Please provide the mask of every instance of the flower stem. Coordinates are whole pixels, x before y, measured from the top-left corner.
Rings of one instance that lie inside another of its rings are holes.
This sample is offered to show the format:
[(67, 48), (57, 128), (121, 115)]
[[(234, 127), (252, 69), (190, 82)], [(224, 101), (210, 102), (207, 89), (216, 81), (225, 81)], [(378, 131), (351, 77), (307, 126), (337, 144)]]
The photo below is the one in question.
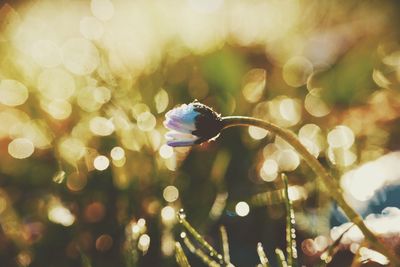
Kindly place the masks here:
[(230, 116), (228, 117), (223, 117), (222, 120), (224, 126), (223, 129), (224, 129), (236, 126), (254, 126), (262, 128), (271, 132), (279, 136), (292, 146), (303, 158), (310, 167), (322, 181), (327, 191), (330, 195), (342, 209), (347, 216), (353, 223), (357, 225), (364, 235), (372, 247), (379, 252), (387, 256), (394, 266), (400, 266), (400, 260), (392, 250), (383, 245), (365, 224), (362, 218), (344, 199), (342, 190), (338, 183), (321, 164), (301, 143), (293, 132), (266, 121), (250, 117), (236, 116)]

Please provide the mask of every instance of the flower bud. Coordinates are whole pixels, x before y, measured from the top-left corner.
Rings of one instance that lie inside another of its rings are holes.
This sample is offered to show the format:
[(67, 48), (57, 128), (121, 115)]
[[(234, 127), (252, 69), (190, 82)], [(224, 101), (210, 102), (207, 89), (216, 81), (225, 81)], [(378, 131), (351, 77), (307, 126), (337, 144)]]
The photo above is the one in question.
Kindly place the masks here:
[(165, 115), (166, 119), (164, 122), (164, 126), (170, 130), (166, 135), (167, 144), (173, 147), (189, 146), (202, 143), (218, 136), (223, 127), (221, 116), (215, 112), (209, 107), (196, 101), (189, 104), (184, 104), (171, 110)]

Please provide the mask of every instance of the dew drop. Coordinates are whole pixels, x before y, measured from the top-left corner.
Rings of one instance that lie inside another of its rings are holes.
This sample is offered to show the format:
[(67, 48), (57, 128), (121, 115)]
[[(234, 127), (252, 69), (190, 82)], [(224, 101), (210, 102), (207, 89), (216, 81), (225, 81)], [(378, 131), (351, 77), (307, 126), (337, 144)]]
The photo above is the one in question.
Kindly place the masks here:
[(183, 209), (181, 209), (177, 212), (179, 213), (177, 214), (180, 221), (181, 223), (186, 217), (186, 215)]
[(59, 171), (53, 176), (53, 180), (55, 183), (60, 184), (64, 181), (66, 174), (64, 171), (61, 170)]
[(186, 232), (182, 232), (181, 231), (180, 236), (182, 239), (186, 238), (187, 235)]

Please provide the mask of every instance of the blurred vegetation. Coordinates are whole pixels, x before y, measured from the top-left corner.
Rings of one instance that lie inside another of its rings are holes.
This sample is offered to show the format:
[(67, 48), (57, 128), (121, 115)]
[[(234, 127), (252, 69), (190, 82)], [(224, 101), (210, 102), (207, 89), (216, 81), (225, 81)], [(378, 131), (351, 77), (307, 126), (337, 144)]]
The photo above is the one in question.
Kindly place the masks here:
[[(190, 252), (180, 236), (182, 229), (174, 213), (183, 207), (188, 220), (218, 252), (223, 253), (219, 227), (225, 226), (229, 242), (230, 260), (234, 266), (255, 266), (260, 263), (257, 246), (260, 241), (272, 267), (277, 265), (275, 248), (286, 249), (286, 215), (283, 181), (277, 178), (282, 171), (287, 174), (289, 182), (288, 192), (293, 204), (299, 265), (324, 266), (324, 251), (338, 250), (330, 228), (346, 221), (314, 175), (287, 143), (263, 130), (254, 127), (227, 130), (215, 141), (191, 148), (172, 149), (165, 144), (163, 122), (165, 112), (177, 105), (198, 99), (223, 115), (245, 115), (264, 119), (293, 130), (304, 144), (341, 182), (346, 197), (361, 214), (379, 213), (387, 206), (400, 207), (394, 187), (400, 179), (397, 169), (400, 125), (400, 80), (399, 5), (397, 1), (225, 1), (221, 0), (127, 1), (121, 0), (63, 1), (0, 1), (0, 266), (94, 266), (176, 266), (175, 249), (179, 263), (185, 262), (184, 254), (191, 266), (204, 266), (200, 258)], [(349, 250), (348, 246), (335, 254), (328, 266), (347, 266), (360, 264), (362, 243)], [(348, 172), (371, 161), (377, 163), (367, 170), (372, 180), (363, 179)]]

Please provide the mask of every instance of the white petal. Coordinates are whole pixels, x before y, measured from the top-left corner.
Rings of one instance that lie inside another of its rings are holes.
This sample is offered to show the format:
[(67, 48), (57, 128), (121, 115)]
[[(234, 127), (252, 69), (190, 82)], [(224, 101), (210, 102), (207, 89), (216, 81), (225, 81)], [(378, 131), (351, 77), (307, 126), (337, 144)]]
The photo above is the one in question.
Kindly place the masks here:
[(173, 119), (167, 118), (163, 123), (166, 128), (180, 132), (189, 133), (190, 133), (195, 130), (196, 130), (195, 124), (193, 123), (183, 123), (179, 121)]
[(175, 131), (170, 131), (166, 133), (165, 138), (170, 141), (171, 140), (189, 141), (194, 141), (200, 138), (196, 136), (191, 134), (183, 133)]

